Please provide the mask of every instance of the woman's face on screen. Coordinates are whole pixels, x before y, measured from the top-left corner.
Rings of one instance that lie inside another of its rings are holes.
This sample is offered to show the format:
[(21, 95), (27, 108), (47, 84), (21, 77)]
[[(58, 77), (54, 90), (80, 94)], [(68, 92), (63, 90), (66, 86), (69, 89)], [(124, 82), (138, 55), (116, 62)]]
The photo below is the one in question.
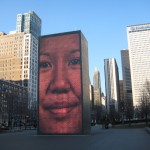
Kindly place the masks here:
[[(39, 62), (40, 76), (39, 91), (40, 95), (39, 106), (39, 116), (40, 124), (39, 122), (40, 127), (43, 132), (54, 133), (68, 133), (80, 132), (82, 124), (81, 125), (82, 120), (81, 97), (81, 66), (80, 51), (79, 34), (68, 34), (64, 35), (49, 37), (45, 39), (43, 38), (41, 42), (40, 49), (40, 64)], [(61, 122), (61, 126), (59, 125)]]

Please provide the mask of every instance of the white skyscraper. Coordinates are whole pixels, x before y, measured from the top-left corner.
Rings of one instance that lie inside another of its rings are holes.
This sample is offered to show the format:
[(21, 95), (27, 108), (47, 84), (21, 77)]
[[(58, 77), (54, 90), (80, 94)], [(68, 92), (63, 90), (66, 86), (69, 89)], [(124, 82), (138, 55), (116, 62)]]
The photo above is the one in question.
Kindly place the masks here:
[(119, 107), (118, 109), (119, 93), (119, 81), (118, 68), (115, 58), (111, 58), (107, 59), (104, 59), (104, 66), (105, 76), (105, 80), (106, 96), (106, 108), (108, 115), (110, 112), (114, 112), (114, 111), (118, 112)]
[(144, 87), (146, 81), (150, 81), (150, 24), (138, 24), (140, 25), (136, 25), (128, 26), (127, 29), (128, 45), (130, 61), (131, 73), (132, 88), (133, 98), (133, 104), (134, 106), (138, 106), (141, 98)]

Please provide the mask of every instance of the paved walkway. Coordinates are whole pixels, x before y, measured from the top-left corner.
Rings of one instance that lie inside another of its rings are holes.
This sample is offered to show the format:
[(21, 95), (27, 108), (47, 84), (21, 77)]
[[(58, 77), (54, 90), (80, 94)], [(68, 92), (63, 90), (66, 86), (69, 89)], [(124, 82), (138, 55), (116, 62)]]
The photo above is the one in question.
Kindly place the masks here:
[(66, 135), (58, 136), (51, 136), (47, 135), (43, 136), (37, 135), (36, 130), (25, 130), (21, 132), (17, 132), (13, 133), (14, 132), (4, 134), (0, 134), (0, 149), (3, 150), (9, 150), (13, 149), (18, 150), (100, 150), (149, 150), (150, 148), (150, 135), (146, 132), (145, 128), (127, 129), (113, 129), (115, 128), (107, 129), (102, 129), (101, 125), (97, 125), (93, 127), (92, 127), (90, 135), (85, 135), (81, 136), (77, 135), (73, 135), (65, 136)]

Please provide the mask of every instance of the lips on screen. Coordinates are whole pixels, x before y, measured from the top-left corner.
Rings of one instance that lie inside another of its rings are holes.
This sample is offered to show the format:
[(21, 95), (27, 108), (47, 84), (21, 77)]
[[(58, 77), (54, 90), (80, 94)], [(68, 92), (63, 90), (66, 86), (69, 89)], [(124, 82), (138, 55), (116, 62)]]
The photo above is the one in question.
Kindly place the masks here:
[(39, 125), (38, 129), (40, 133), (49, 134), (77, 134), (82, 132), (82, 107), (81, 72), (81, 53), (80, 38), (79, 34), (57, 34), (59, 35), (42, 37), (40, 41), (40, 48), (39, 71)]

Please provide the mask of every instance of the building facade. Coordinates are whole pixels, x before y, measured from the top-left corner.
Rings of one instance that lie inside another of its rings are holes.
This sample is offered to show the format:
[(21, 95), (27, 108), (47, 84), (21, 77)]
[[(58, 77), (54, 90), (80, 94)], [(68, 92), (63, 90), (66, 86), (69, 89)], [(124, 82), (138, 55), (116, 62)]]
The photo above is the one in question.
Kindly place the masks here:
[(90, 99), (90, 103), (91, 111), (94, 110), (94, 89), (93, 85), (90, 84), (89, 87), (89, 91)]
[(24, 32), (17, 33), (9, 34), (8, 35), (1, 32), (0, 39), (0, 77), (5, 80), (14, 81), (20, 85), (28, 88), (29, 108), (34, 107), (34, 110), (36, 106), (35, 106), (37, 99), (37, 84), (38, 62), (38, 40), (31, 34), (24, 34)]
[(104, 64), (105, 80), (106, 96), (106, 106), (107, 114), (118, 112), (119, 108), (118, 109), (119, 97), (119, 79), (118, 68), (115, 58), (111, 58), (107, 59), (104, 59)]
[(29, 12), (22, 14), (17, 14), (16, 30), (18, 32), (23, 32), (27, 34), (30, 33), (36, 38), (38, 38), (41, 34), (41, 20), (36, 14), (34, 11), (29, 11)]
[(97, 115), (97, 121), (100, 121), (101, 119), (102, 104), (101, 99), (101, 90), (100, 77), (100, 73), (98, 69), (96, 68), (95, 67), (93, 79), (94, 94), (94, 103), (95, 111)]
[[(124, 100), (124, 91), (123, 84), (123, 80), (119, 80), (119, 86), (120, 88), (119, 89), (120, 93), (119, 91), (120, 95), (120, 102), (123, 102)], [(122, 107), (121, 109), (123, 109)]]
[(100, 78), (100, 73), (98, 69), (96, 68), (95, 67), (93, 79), (94, 94), (94, 105), (99, 106), (101, 105), (101, 93)]
[(132, 117), (133, 109), (132, 91), (131, 79), (130, 66), (129, 55), (129, 51), (127, 50), (121, 50), (121, 55), (122, 69), (123, 85), (123, 101), (122, 105), (124, 113), (125, 113), (126, 118)]
[(150, 63), (149, 59), (150, 51), (150, 24), (140, 24), (136, 25), (128, 26), (127, 29), (128, 45), (130, 62), (131, 74), (132, 87), (133, 103), (134, 107), (139, 106), (143, 90), (144, 90), (146, 81), (150, 81)]
[(35, 115), (36, 117), (37, 105), (37, 94), (38, 74), (38, 51), (39, 37), (41, 34), (41, 20), (34, 11), (29, 11), (29, 12), (22, 14), (17, 14), (16, 28), (16, 32), (23, 32), (26, 34), (25, 37), (24, 46), (25, 44), (25, 49), (23, 57), (23, 62), (24, 69), (22, 69), (22, 73), (26, 73), (27, 65), (28, 64), (29, 73), (28, 74), (28, 82), (27, 84), (28, 88), (29, 106), (30, 114), (29, 114), (33, 119)]
[(17, 83), (1, 79), (0, 80), (0, 123), (4, 123), (4, 121), (7, 125), (12, 126), (14, 121), (22, 121), (24, 122), (28, 114), (28, 95), (27, 88), (23, 86), (18, 85)]
[(8, 34), (6, 34), (2, 32), (0, 34), (0, 78), (7, 80), (12, 81), (18, 84), (27, 88), (28, 92), (28, 104), (29, 114), (31, 118), (35, 118), (35, 117), (37, 113), (37, 100), (38, 68), (38, 44), (39, 46), (38, 37), (40, 36), (41, 32), (41, 20), (34, 12), (30, 11), (29, 12), (22, 15), (23, 14), (18, 14), (17, 17), (17, 27), (16, 31), (11, 32)]

